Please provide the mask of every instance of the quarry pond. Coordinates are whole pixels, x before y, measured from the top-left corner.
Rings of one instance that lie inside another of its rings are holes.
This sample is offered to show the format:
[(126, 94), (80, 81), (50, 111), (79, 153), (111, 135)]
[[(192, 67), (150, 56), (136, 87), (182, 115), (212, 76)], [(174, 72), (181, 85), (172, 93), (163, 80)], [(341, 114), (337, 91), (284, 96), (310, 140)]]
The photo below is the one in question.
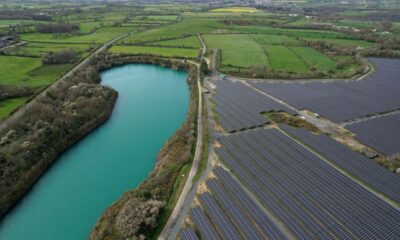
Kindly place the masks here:
[(118, 91), (119, 95), (113, 113), (108, 121), (76, 144), (62, 155), (55, 163), (40, 179), (31, 190), (5, 217), (0, 223), (0, 239), (5, 240), (35, 239), (48, 240), (54, 240), (87, 239), (92, 228), (103, 211), (121, 196), (126, 191), (134, 188), (146, 178), (155, 165), (157, 154), (167, 140), (179, 127), (183, 122), (186, 116), (189, 104), (189, 89), (186, 81), (187, 73), (157, 66), (140, 64), (129, 64), (104, 71), (101, 75), (103, 85), (108, 85)]

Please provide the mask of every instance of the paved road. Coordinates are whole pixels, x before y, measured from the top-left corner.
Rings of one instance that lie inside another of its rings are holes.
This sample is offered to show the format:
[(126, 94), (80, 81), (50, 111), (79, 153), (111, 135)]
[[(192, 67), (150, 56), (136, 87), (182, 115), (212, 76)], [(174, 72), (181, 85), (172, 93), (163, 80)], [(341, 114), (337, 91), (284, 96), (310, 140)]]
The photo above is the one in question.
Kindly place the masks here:
[(188, 196), (189, 192), (193, 185), (193, 179), (197, 172), (201, 158), (202, 143), (203, 137), (202, 111), (202, 93), (200, 71), (200, 67), (198, 63), (190, 62), (196, 64), (198, 73), (197, 81), (198, 95), (199, 93), (198, 100), (197, 133), (197, 137), (195, 153), (191, 169), (188, 176), (179, 198), (164, 228), (159, 237), (159, 239), (169, 239), (171, 231), (175, 224), (178, 218), (182, 211), (185, 201), (186, 197)]
[[(171, 214), (158, 239), (162, 240), (171, 239), (175, 240), (179, 230), (182, 220), (187, 212), (187, 208), (191, 203), (192, 201), (188, 199), (193, 199), (196, 192), (194, 186), (195, 182), (193, 181), (195, 176), (198, 171), (199, 166), (201, 159), (201, 154), (203, 142), (203, 138), (204, 132), (203, 133), (202, 115), (203, 117), (202, 108), (202, 92), (200, 70), (200, 64), (196, 62), (188, 61), (188, 62), (197, 66), (197, 84), (199, 97), (198, 100), (197, 133), (197, 139), (194, 159), (193, 160), (192, 166), (184, 186), (177, 202)], [(207, 48), (199, 33), (197, 36), (202, 46), (201, 51), (201, 59), (205, 58)]]

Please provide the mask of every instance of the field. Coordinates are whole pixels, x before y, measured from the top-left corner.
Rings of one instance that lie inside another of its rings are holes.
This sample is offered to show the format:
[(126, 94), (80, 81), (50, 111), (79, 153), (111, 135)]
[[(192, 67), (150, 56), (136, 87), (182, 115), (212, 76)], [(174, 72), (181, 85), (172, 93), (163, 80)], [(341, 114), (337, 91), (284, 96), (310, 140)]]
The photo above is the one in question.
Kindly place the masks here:
[(0, 56), (0, 65), (2, 66), (0, 69), (0, 84), (11, 85), (28, 85), (30, 80), (28, 76), (29, 72), (40, 67), (41, 63), (40, 59), (24, 57), (4, 56)]
[(236, 71), (241, 71), (238, 69), (247, 69), (256, 66), (267, 67), (273, 71), (295, 73), (306, 73), (310, 71), (333, 72), (337, 70), (335, 60), (309, 47), (302, 47), (300, 42), (293, 38), (288, 36), (280, 35), (250, 34), (216, 34), (214, 35), (204, 35), (207, 46), (212, 49), (216, 48), (221, 50), (221, 70)]
[(98, 43), (104, 43), (112, 39), (113, 37), (136, 31), (138, 29), (134, 27), (105, 27), (97, 30), (93, 33), (73, 36), (63, 35), (46, 34), (32, 33), (22, 34), (22, 39), (28, 41), (50, 42), (67, 43), (85, 43), (89, 44)]
[(21, 97), (19, 98), (15, 98), (4, 100), (0, 100), (0, 121), (5, 118), (15, 109), (20, 106), (24, 104), (28, 99), (27, 97)]
[(287, 47), (306, 63), (309, 69), (307, 70), (311, 70), (313, 68), (320, 71), (335, 71), (336, 69), (336, 65), (334, 61), (323, 54), (311, 48), (307, 47)]
[(229, 7), (227, 8), (220, 8), (211, 10), (211, 12), (226, 12), (243, 13), (241, 12), (248, 13), (252, 13), (260, 11), (255, 8), (241, 7)]
[(216, 35), (205, 35), (204, 38), (206, 42), (207, 47), (211, 49), (221, 49), (222, 60), (221, 62), (222, 68), (226, 67), (231, 68), (233, 67), (238, 68), (248, 68), (252, 66), (263, 66), (268, 65), (268, 60), (263, 51), (260, 45), (255, 41), (248, 35), (241, 34), (233, 35), (225, 35), (220, 34)]
[(128, 53), (133, 54), (152, 55), (168, 57), (194, 58), (198, 58), (199, 51), (196, 49), (179, 48), (157, 47), (135, 46), (114, 46), (108, 51), (115, 53)]
[[(62, 1), (41, 3), (18, 1), (0, 3), (0, 89), (9, 92), (0, 92), (0, 122), (84, 59), (90, 57), (89, 65), (101, 60), (98, 65), (79, 69), (74, 82), (89, 82), (93, 75), (92, 70), (100, 65), (101, 70), (116, 58), (115, 64), (134, 59), (181, 67), (180, 62), (200, 63), (201, 76), (208, 76), (205, 86), (216, 122), (207, 129), (206, 136), (219, 136), (217, 140), (205, 139), (216, 145), (212, 149), (215, 162), (209, 176), (201, 175), (210, 171), (199, 171), (194, 179), (206, 180), (200, 184), (198, 195), (187, 196), (195, 199), (185, 219), (175, 223), (175, 230), (181, 229), (181, 239), (307, 239), (395, 239), (400, 234), (398, 209), (393, 208), (390, 204), (398, 206), (400, 188), (398, 176), (375, 164), (370, 157), (392, 171), (399, 170), (398, 150), (399, 146), (398, 134), (399, 114), (395, 113), (400, 107), (398, 76), (400, 49), (400, 4), (395, 1), (372, 2), (298, 1), (290, 2), (273, 0), (254, 3), (224, 2), (160, 2), (148, 3), (133, 1)], [(160, 193), (173, 196), (154, 219), (158, 227), (143, 225), (133, 234), (125, 236), (117, 218), (122, 212), (126, 198), (121, 198), (102, 218), (89, 239), (137, 239), (142, 232), (149, 239), (157, 239), (179, 195), (179, 188), (169, 186), (183, 186), (186, 178), (174, 178), (187, 175), (190, 170), (191, 162), (177, 164), (175, 145), (172, 150), (165, 165), (161, 166), (162, 172), (133, 192), (145, 200), (158, 198)], [(61, 84), (61, 88), (45, 95), (49, 108), (43, 111), (35, 111), (34, 116), (64, 110), (56, 106), (68, 106), (72, 118), (92, 107), (72, 104), (86, 98), (93, 104), (108, 100), (86, 92), (86, 86), (71, 87)], [(179, 135), (176, 141), (181, 146), (195, 142), (195, 126), (187, 122), (183, 129), (186, 135)], [(312, 125), (319, 134), (312, 134), (303, 129), (294, 129), (281, 123), (293, 124), (297, 121)], [(62, 120), (56, 119), (63, 134), (69, 131)], [(201, 59), (201, 42), (206, 44), (206, 55)], [(351, 142), (351, 147), (338, 143), (337, 139)], [(60, 98), (56, 93), (64, 87), (65, 91)], [(84, 115), (78, 123), (89, 123)], [(286, 121), (279, 121), (277, 115), (287, 117)], [(9, 170), (0, 166), (0, 173)], [(350, 81), (365, 76), (362, 81)], [(374, 72), (368, 75), (372, 64)], [(29, 124), (38, 128), (42, 124)], [(69, 105), (60, 103), (67, 99)], [(212, 63), (207, 70), (205, 63)]]
[(284, 46), (270, 45), (264, 45), (263, 48), (265, 52), (266, 52), (271, 65), (272, 69), (276, 71), (286, 71), (301, 72), (301, 73), (305, 72), (309, 69), (308, 68), (304, 61), (301, 60), (299, 56), (294, 53), (291, 49)]
[(211, 19), (186, 19), (181, 22), (167, 27), (154, 29), (136, 34), (130, 37), (121, 40), (121, 42), (132, 44), (143, 43), (148, 43), (146, 42), (165, 40), (186, 37), (200, 33), (209, 33), (213, 31), (222, 25), (216, 21)]
[(160, 41), (147, 43), (143, 43), (143, 45), (155, 46), (172, 47), (191, 48), (195, 48), (197, 49), (201, 47), (199, 42), (196, 36), (189, 36), (191, 37), (187, 37), (169, 40)]
[(51, 52), (56, 52), (66, 50), (73, 50), (77, 52), (83, 56), (89, 53), (91, 49), (96, 47), (98, 45), (92, 44), (77, 44), (55, 43), (49, 43), (31, 42), (10, 52), (9, 54), (13, 55), (26, 56), (34, 56), (39, 57), (43, 54)]

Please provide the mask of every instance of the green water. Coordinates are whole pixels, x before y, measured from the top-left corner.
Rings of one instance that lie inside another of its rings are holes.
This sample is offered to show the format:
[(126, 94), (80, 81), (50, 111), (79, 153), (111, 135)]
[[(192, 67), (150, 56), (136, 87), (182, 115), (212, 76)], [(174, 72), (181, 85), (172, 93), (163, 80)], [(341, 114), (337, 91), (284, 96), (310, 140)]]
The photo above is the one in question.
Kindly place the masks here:
[(41, 178), (24, 198), (3, 220), (0, 224), (0, 240), (72, 240), (87, 239), (92, 228), (103, 211), (116, 200), (126, 191), (135, 187), (146, 178), (155, 165), (156, 157), (162, 146), (183, 122), (187, 114), (189, 99), (189, 91), (186, 82), (187, 73), (150, 65), (135, 65), (131, 64), (111, 69), (102, 73), (102, 84), (111, 86), (119, 92), (119, 96), (111, 118), (99, 128), (62, 155), (57, 161)]

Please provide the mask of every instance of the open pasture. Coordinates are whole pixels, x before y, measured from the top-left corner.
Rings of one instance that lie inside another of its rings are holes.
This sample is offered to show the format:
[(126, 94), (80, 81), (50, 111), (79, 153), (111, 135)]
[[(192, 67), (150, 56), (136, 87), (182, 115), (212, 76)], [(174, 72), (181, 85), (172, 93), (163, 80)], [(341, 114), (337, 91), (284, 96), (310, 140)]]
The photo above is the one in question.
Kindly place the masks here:
[(270, 63), (271, 68), (275, 71), (285, 71), (290, 72), (303, 73), (307, 72), (309, 68), (305, 62), (289, 48), (284, 46), (274, 45), (263, 45), (263, 48), (266, 53)]
[(185, 37), (198, 34), (196, 33), (209, 33), (224, 25), (212, 19), (184, 19), (183, 21), (176, 24), (169, 25), (161, 28), (153, 29), (143, 32), (135, 34), (125, 39), (121, 40), (121, 42), (132, 44), (145, 43), (152, 41), (158, 41)]
[(105, 27), (97, 30), (93, 33), (89, 34), (76, 35), (76, 34), (64, 34), (56, 35), (58, 34), (37, 33), (33, 33), (21, 34), (21, 37), (23, 40), (36, 42), (65, 43), (85, 43), (89, 44), (94, 43), (104, 43), (108, 41), (117, 36), (137, 30), (139, 28), (133, 27)]
[(303, 38), (300, 39), (302, 39), (310, 41), (322, 41), (330, 43), (337, 44), (345, 46), (349, 46), (347, 45), (353, 46), (367, 48), (372, 46), (376, 43), (362, 40), (353, 39), (327, 38), (312, 38), (307, 37)]
[(288, 48), (307, 64), (309, 70), (315, 69), (316, 70), (324, 72), (325, 71), (335, 71), (336, 69), (336, 65), (334, 61), (322, 53), (319, 52), (311, 48), (307, 47), (290, 47), (292, 46), (288, 47)]
[(257, 43), (262, 44), (282, 45), (295, 45), (295, 46), (300, 44), (298, 40), (292, 37), (283, 35), (279, 35), (263, 34), (252, 34), (250, 35)]
[(190, 48), (195, 48), (197, 49), (201, 47), (198, 38), (195, 36), (189, 36), (191, 37), (187, 37), (169, 40), (160, 41), (154, 42), (145, 43), (142, 45), (156, 46), (171, 47)]
[(160, 47), (138, 46), (114, 46), (108, 50), (113, 53), (143, 54), (146, 55), (152, 55), (168, 57), (190, 58), (197, 58), (199, 53), (199, 49), (180, 48)]
[(228, 7), (226, 8), (219, 8), (211, 10), (210, 12), (233, 12), (238, 13), (236, 12), (245, 13), (252, 13), (261, 11), (255, 8), (249, 7)]
[(0, 69), (0, 84), (9, 85), (32, 86), (36, 87), (41, 86), (47, 85), (52, 83), (59, 77), (61, 73), (65, 72), (70, 66), (69, 64), (55, 65), (42, 65), (41, 60), (38, 58), (25, 57), (9, 56), (0, 56), (0, 66), (2, 66)]
[(204, 37), (206, 44), (209, 49), (221, 49), (222, 61), (221, 59), (222, 71), (225, 67), (248, 68), (254, 66), (264, 66), (269, 65), (268, 60), (261, 47), (257, 42), (248, 35), (244, 34), (216, 34), (214, 35), (204, 35)]
[(345, 38), (344, 34), (332, 31), (320, 30), (293, 29), (277, 28), (266, 27), (258, 26), (233, 26), (230, 31), (235, 31), (245, 33), (271, 34), (274, 35), (284, 35), (292, 37), (297, 37), (302, 38), (300, 37), (317, 38), (328, 38), (332, 39), (339, 38)]
[(76, 44), (54, 43), (45, 43), (34, 42), (30, 43), (27, 43), (29, 44), (14, 49), (10, 54), (12, 55), (27, 56), (35, 56), (39, 57), (43, 54), (51, 52), (55, 52), (67, 50), (73, 50), (77, 52), (81, 55), (84, 56), (84, 55), (89, 53), (91, 49), (96, 47), (96, 45), (86, 44)]
[(41, 66), (41, 60), (37, 58), (22, 57), (6, 56), (0, 56), (0, 84), (9, 85), (24, 85), (24, 83), (28, 81), (28, 73), (33, 70)]

